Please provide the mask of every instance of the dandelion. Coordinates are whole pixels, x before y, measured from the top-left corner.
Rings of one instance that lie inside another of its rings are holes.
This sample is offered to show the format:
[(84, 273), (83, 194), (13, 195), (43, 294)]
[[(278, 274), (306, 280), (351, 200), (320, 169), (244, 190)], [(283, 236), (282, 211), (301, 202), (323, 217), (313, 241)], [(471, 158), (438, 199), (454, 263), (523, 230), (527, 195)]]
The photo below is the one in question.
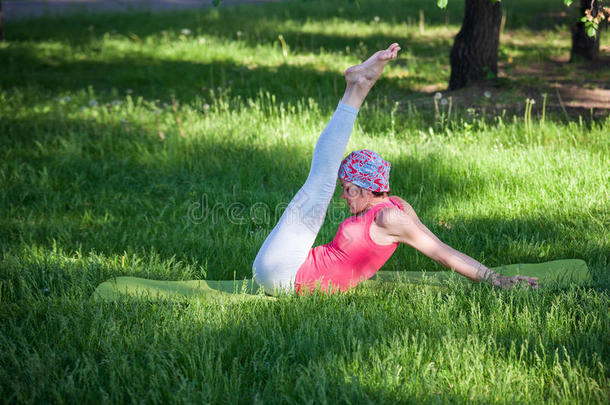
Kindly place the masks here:
[(484, 97), (489, 98), (491, 97), (491, 92), (486, 90), (484, 93)]
[(221, 92), (222, 91), (222, 87), (218, 86), (217, 89), (218, 92)]
[(90, 100), (88, 104), (89, 104), (89, 106), (93, 108), (94, 107), (96, 107), (100, 104), (95, 100)]
[(446, 98), (442, 98), (444, 99), (441, 99), (440, 103), (443, 107), (444, 106), (448, 104), (448, 100)]
[(204, 113), (205, 112), (207, 113), (209, 110), (210, 109), (210, 105), (206, 103), (203, 106)]
[(242, 36), (242, 32), (241, 31), (237, 31), (236, 33), (237, 37), (241, 37)]
[(185, 35), (189, 35), (191, 34), (191, 30), (187, 28), (183, 28), (181, 31), (182, 34)]
[(442, 98), (442, 93), (438, 92), (436, 92), (434, 96), (434, 99), (439, 100)]
[(380, 17), (379, 16), (375, 16), (374, 18), (374, 22), (377, 23), (380, 21)]
[(206, 40), (204, 37), (200, 37), (198, 40), (198, 43), (201, 44), (205, 44)]

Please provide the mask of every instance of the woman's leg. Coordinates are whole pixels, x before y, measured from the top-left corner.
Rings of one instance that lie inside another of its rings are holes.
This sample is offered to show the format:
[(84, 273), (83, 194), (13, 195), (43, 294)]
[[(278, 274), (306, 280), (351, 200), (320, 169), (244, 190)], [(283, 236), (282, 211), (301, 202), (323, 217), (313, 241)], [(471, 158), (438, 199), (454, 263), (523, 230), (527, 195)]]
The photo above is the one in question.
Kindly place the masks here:
[(289, 204), (277, 224), (266, 239), (254, 260), (253, 271), (256, 282), (264, 288), (266, 292), (272, 294), (278, 290), (289, 292), (293, 290), (295, 277), (298, 269), (305, 260), (314, 242), (326, 215), (326, 211), (335, 189), (338, 169), (349, 139), (357, 114), (359, 109), (340, 103), (332, 117), (317, 141), (308, 178)]
[(271, 294), (281, 291), (290, 292), (294, 290), (294, 281), (298, 270), (306, 258), (324, 221), (329, 203), (336, 187), (337, 175), (360, 105), (379, 76), (388, 60), (395, 58), (399, 48), (397, 44), (392, 44), (388, 49), (378, 52), (361, 64), (346, 70), (346, 91), (334, 114), (318, 139), (314, 151), (308, 179), (289, 204), (277, 224), (264, 242), (254, 261), (253, 272), (255, 281)]

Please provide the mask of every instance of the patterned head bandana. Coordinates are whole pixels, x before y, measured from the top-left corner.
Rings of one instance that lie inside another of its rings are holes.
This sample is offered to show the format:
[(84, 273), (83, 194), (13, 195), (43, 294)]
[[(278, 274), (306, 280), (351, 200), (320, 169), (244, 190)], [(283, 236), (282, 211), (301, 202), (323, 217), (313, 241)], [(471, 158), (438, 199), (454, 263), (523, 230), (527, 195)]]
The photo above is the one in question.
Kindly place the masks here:
[(342, 162), (338, 174), (340, 178), (366, 189), (377, 192), (384, 192), (389, 191), (389, 187), (390, 163), (386, 161), (376, 152), (364, 149), (350, 153)]

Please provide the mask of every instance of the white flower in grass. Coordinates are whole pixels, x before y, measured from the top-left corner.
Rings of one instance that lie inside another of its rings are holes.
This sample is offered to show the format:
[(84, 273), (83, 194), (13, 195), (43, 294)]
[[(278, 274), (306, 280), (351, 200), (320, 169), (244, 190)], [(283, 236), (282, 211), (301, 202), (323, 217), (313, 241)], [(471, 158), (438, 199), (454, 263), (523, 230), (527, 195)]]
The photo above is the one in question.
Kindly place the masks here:
[(117, 100), (113, 100), (111, 103), (111, 105), (117, 107), (121, 105), (122, 103), (121, 101)]
[(133, 90), (128, 88), (128, 89), (125, 90), (125, 93), (128, 94), (132, 94), (133, 92)]
[(64, 97), (57, 97), (56, 96), (55, 101), (62, 103), (70, 101), (71, 98), (68, 96)]
[(441, 99), (440, 104), (444, 106), (448, 104), (448, 100), (446, 98), (442, 98), (444, 99)]
[(191, 30), (187, 28), (183, 28), (181, 31), (182, 34), (185, 35), (189, 35), (191, 34)]
[(204, 113), (205, 112), (207, 113), (209, 110), (210, 109), (210, 105), (206, 103), (203, 106)]
[(379, 16), (375, 16), (373, 20), (374, 20), (375, 23), (378, 23), (380, 21), (380, 17)]
[(241, 31), (237, 31), (236, 33), (237, 37), (241, 37), (242, 36), (242, 32)]
[(489, 98), (491, 98), (491, 92), (486, 90), (484, 93), (484, 97)]
[(89, 106), (93, 108), (94, 107), (96, 107), (100, 104), (95, 100), (90, 100), (88, 104), (89, 104)]
[(204, 37), (200, 37), (198, 40), (198, 43), (201, 44), (205, 44), (206, 40)]
[(434, 99), (439, 100), (442, 98), (442, 93), (438, 92), (437, 91), (434, 95)]

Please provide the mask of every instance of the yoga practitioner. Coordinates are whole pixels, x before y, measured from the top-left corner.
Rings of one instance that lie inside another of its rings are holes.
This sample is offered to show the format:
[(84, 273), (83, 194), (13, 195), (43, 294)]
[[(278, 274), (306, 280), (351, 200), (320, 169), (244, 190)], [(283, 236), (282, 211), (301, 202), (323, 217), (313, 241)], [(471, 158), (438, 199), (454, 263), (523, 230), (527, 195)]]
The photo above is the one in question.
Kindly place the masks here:
[[(254, 261), (253, 268), (254, 280), (270, 294), (281, 292), (309, 292), (318, 287), (325, 291), (333, 292), (339, 289), (344, 291), (373, 276), (394, 252), (399, 243), (410, 245), (440, 264), (476, 281), (488, 281), (494, 285), (509, 288), (518, 282), (524, 282), (533, 287), (537, 288), (537, 278), (518, 276), (511, 278), (501, 276), (472, 258), (443, 243), (421, 222), (412, 207), (401, 198), (389, 195), (389, 182), (390, 164), (373, 151), (363, 150), (352, 152), (342, 161), (359, 108), (389, 60), (396, 58), (400, 47), (396, 42), (384, 50), (378, 51), (366, 61), (345, 71), (346, 90), (334, 114), (320, 136), (315, 147), (308, 179), (289, 204), (277, 224), (264, 242)], [(341, 198), (345, 199), (353, 216), (342, 222), (332, 242), (311, 249), (325, 218), (327, 209), (335, 190), (337, 174), (342, 188)]]

